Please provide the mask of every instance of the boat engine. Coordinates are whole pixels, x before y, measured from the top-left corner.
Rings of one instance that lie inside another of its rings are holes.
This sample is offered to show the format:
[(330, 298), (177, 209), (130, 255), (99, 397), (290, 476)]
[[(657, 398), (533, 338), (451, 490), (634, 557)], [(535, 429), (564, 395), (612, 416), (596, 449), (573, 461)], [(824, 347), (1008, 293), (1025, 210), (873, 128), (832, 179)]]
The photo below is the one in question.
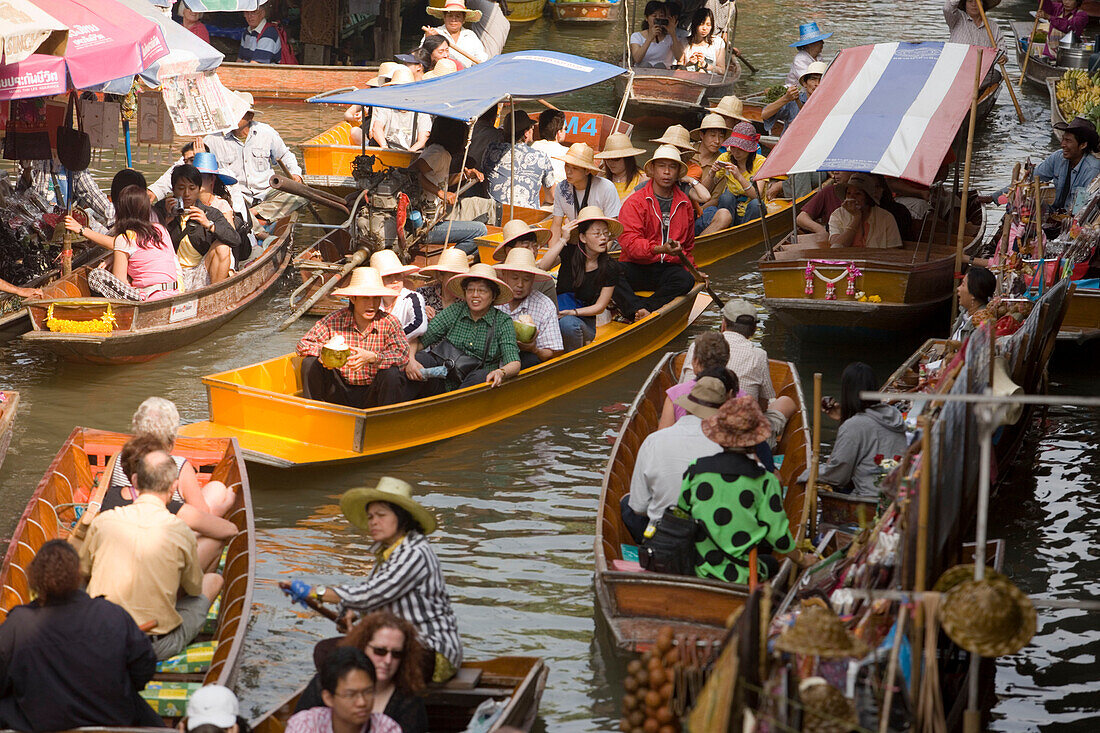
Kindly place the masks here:
[(409, 263), (416, 252), (407, 244), (407, 236), (416, 230), (423, 222), (424, 197), (419, 184), (419, 178), (414, 170), (401, 168), (386, 168), (374, 171), (375, 156), (357, 156), (353, 165), (353, 175), (361, 190), (353, 225), (351, 250), (364, 246), (371, 253), (384, 249), (393, 249), (403, 262)]

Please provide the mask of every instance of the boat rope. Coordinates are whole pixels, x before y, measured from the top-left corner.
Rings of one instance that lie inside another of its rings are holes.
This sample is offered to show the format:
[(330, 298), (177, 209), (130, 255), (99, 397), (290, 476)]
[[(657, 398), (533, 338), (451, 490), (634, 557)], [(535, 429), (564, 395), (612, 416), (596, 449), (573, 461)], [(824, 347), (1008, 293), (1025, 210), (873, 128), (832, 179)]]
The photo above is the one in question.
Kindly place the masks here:
[[(810, 297), (814, 296), (815, 282), (815, 277), (826, 283), (826, 300), (836, 300), (836, 283), (847, 277), (846, 294), (850, 296), (856, 293), (855, 283), (857, 278), (861, 277), (863, 273), (853, 261), (829, 260), (808, 260), (805, 270), (805, 294)], [(827, 277), (817, 270), (817, 266), (826, 266), (843, 267), (842, 272), (835, 277), (831, 278)]]

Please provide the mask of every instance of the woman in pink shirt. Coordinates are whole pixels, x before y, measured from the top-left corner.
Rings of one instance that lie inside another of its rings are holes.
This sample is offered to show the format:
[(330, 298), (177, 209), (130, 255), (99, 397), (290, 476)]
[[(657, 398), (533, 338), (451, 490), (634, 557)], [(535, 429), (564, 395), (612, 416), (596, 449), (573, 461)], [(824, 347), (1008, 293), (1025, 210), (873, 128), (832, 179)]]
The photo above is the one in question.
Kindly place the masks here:
[(178, 12), (181, 19), (181, 24), (185, 28), (204, 41), (209, 43), (210, 39), (208, 30), (201, 21), (202, 13), (196, 12), (190, 9), (185, 2), (180, 1), (178, 8)]
[(90, 271), (87, 278), (90, 289), (104, 296), (134, 301), (154, 300), (171, 296), (177, 291), (178, 273), (178, 260), (170, 238), (163, 226), (150, 222), (151, 208), (146, 190), (132, 184), (122, 190), (115, 204), (116, 216), (112, 232), (114, 236), (114, 256), (111, 270), (99, 268)]

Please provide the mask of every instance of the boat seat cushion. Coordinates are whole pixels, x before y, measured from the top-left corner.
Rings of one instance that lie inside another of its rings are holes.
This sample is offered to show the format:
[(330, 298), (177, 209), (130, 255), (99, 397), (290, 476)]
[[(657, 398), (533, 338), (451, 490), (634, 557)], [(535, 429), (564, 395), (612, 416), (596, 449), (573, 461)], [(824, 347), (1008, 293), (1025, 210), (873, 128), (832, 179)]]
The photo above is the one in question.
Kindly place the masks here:
[(170, 658), (157, 663), (157, 674), (193, 674), (206, 672), (211, 664), (217, 645), (217, 640), (210, 640), (192, 643), (182, 652)]
[(202, 686), (202, 682), (170, 682), (154, 680), (148, 683), (146, 687), (140, 694), (150, 705), (159, 716), (169, 718), (179, 718), (186, 715), (187, 703), (191, 695)]

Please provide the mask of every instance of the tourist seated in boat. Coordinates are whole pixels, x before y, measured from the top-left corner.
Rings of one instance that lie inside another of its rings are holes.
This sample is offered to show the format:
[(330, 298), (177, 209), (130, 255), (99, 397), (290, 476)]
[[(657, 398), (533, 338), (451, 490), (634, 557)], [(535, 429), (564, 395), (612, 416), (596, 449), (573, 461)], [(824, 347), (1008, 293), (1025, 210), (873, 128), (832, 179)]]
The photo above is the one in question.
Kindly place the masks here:
[(1058, 45), (1063, 36), (1072, 34), (1076, 39), (1081, 39), (1089, 20), (1089, 15), (1082, 7), (1082, 0), (1064, 0), (1057, 2), (1050, 0), (1043, 0), (1037, 17), (1048, 21), (1050, 28), (1042, 53), (1047, 59), (1056, 59)]
[[(564, 353), (563, 339), (558, 319), (558, 308), (553, 300), (534, 288), (535, 280), (553, 282), (553, 275), (538, 267), (533, 253), (526, 247), (513, 247), (504, 261), (494, 268), (501, 279), (512, 290), (512, 300), (495, 306), (514, 321), (520, 355), (521, 369), (527, 369)], [(527, 326), (534, 326), (534, 333), (526, 338)]]
[(323, 705), (296, 712), (287, 721), (285, 733), (330, 733), (356, 731), (360, 733), (402, 733), (402, 727), (385, 713), (373, 713), (377, 673), (371, 660), (359, 649), (348, 647), (338, 647), (321, 663), (319, 673)]
[(417, 293), (423, 298), (429, 322), (437, 314), (457, 300), (445, 286), (446, 281), (456, 275), (465, 273), (469, 271), (469, 264), (466, 254), (457, 248), (452, 247), (443, 250), (434, 264), (422, 268), (418, 271), (418, 276), (431, 278), (431, 282), (416, 289)]
[(857, 175), (866, 177), (870, 182), (873, 192), (873, 200), (875, 204), (890, 213), (894, 219), (903, 240), (911, 239), (913, 235), (913, 217), (907, 205), (896, 200), (892, 190), (883, 176), (871, 173), (862, 173)]
[(692, 15), (687, 37), (683, 44), (683, 50), (679, 58), (679, 65), (686, 70), (719, 74), (724, 74), (727, 61), (725, 43), (721, 36), (716, 34), (714, 15), (708, 7), (699, 7)]
[(761, 151), (759, 143), (760, 136), (751, 122), (738, 122), (721, 146), (727, 151), (721, 153), (712, 167), (703, 172), (702, 186), (712, 192), (725, 183), (725, 188), (718, 197), (718, 205), (731, 212), (734, 226), (760, 218), (766, 193), (767, 182), (763, 180), (753, 182), (752, 178), (763, 165), (766, 159)]
[(623, 231), (622, 225), (613, 218), (605, 216), (598, 206), (589, 206), (582, 209), (569, 231), (567, 239), (551, 245), (539, 263), (541, 269), (550, 270), (560, 263), (556, 281), (559, 324), (566, 353), (575, 350), (595, 339), (597, 318), (604, 314), (610, 305), (621, 276), (619, 265), (608, 253), (609, 246)]
[[(950, 31), (949, 42), (989, 47), (990, 42), (987, 28), (982, 19), (982, 9), (987, 12), (1000, 4), (1000, 0), (945, 0), (943, 8), (944, 17)], [(998, 49), (1002, 44), (1002, 34), (998, 23), (990, 23), (988, 29), (992, 31), (995, 45)], [(982, 8), (978, 6), (982, 1)]]
[[(349, 143), (353, 145), (362, 145), (364, 130), (370, 135), (371, 125), (374, 118), (374, 111), (372, 107), (366, 107), (362, 105), (351, 105), (345, 110), (344, 119), (352, 128), (349, 133)], [(395, 60), (380, 63), (376, 76), (368, 81), (366, 85), (369, 88), (377, 88), (389, 81), (394, 72), (401, 64)]]
[(798, 86), (788, 87), (786, 92), (776, 100), (766, 105), (761, 112), (761, 116), (765, 132), (770, 134), (777, 123), (783, 123), (785, 130), (792, 122), (818, 86), (827, 68), (827, 64), (820, 61), (815, 61), (808, 66), (798, 79)]
[(607, 139), (601, 152), (596, 154), (594, 158), (601, 161), (605, 171), (602, 176), (613, 183), (621, 202), (626, 199), (645, 182), (646, 176), (639, 167), (635, 156), (646, 153), (643, 149), (634, 147), (629, 136), (623, 133), (612, 133)]
[(902, 414), (893, 405), (860, 399), (861, 392), (878, 390), (880, 386), (870, 366), (861, 362), (853, 362), (845, 368), (841, 376), (840, 401), (823, 398), (824, 413), (840, 423), (828, 462), (821, 468), (817, 478), (819, 483), (828, 485), (843, 493), (851, 493), (856, 496), (877, 497), (879, 493), (877, 482), (881, 476), (880, 462), (885, 458), (900, 461), (907, 448), (906, 433)]
[[(409, 362), (406, 372), (410, 380), (421, 383), (416, 391), (419, 397), (437, 394), (441, 392), (487, 383), (492, 387), (498, 387), (507, 379), (515, 377), (521, 370), (520, 354), (512, 321), (506, 314), (492, 306), (512, 301), (512, 289), (498, 277), (492, 266), (480, 263), (471, 267), (468, 273), (454, 276), (446, 285), (459, 300), (438, 313), (429, 323), (427, 332), (420, 339), (421, 348)], [(425, 368), (446, 367), (446, 376), (428, 376)]]
[(833, 35), (833, 32), (825, 33), (821, 31), (816, 21), (799, 24), (799, 39), (789, 46), (798, 49), (793, 60), (785, 81), (787, 87), (797, 87), (801, 76), (805, 73), (811, 64), (820, 60), (824, 45), (824, 41)]
[[(529, 250), (537, 262), (542, 255), (541, 250), (550, 240), (552, 235), (549, 229), (535, 226), (518, 219), (513, 219), (505, 222), (501, 232), (502, 242), (494, 249), (493, 256), (494, 262), (499, 263), (504, 262), (513, 248), (524, 248)], [(548, 297), (557, 308), (558, 296), (554, 279), (536, 279), (533, 286), (535, 290)], [(554, 265), (544, 266), (540, 260), (539, 266), (548, 272), (552, 271)]]
[(426, 35), (414, 55), (420, 62), (423, 70), (422, 74), (434, 69), (440, 60), (447, 59), (455, 63), (458, 70), (466, 67), (451, 57), (450, 45), (445, 35), (441, 34)]
[(965, 341), (973, 331), (989, 319), (987, 307), (996, 290), (996, 277), (987, 267), (977, 266), (970, 266), (957, 287), (959, 313), (951, 331), (950, 340)]
[[(146, 191), (146, 179), (140, 172), (129, 168), (118, 170), (113, 176), (110, 191), (110, 200), (109, 219), (105, 228), (93, 219), (89, 219), (89, 225), (85, 226), (70, 215), (66, 215), (64, 222), (66, 229), (78, 234), (90, 242), (106, 249), (114, 249), (114, 237), (109, 229), (114, 225), (116, 215), (115, 202), (119, 201), (121, 193), (127, 186), (134, 185)], [(160, 223), (156, 216), (151, 212), (151, 223)]]
[(667, 389), (658, 426), (661, 429), (669, 427), (686, 414), (685, 410), (676, 400), (689, 393), (695, 382), (695, 375), (707, 373), (726, 368), (730, 358), (730, 347), (721, 333), (714, 331), (705, 331), (693, 339), (686, 356), (684, 371), (690, 368), (691, 376)]
[(565, 180), (565, 165), (563, 157), (569, 149), (563, 143), (566, 136), (565, 125), (565, 114), (558, 109), (541, 111), (538, 117), (538, 139), (531, 144), (533, 148), (546, 154), (551, 161), (555, 186)]
[(172, 179), (174, 196), (157, 203), (154, 210), (170, 236), (182, 273), (181, 285), (183, 290), (192, 291), (227, 278), (232, 261), (232, 248), (240, 246), (240, 235), (219, 209), (201, 202), (203, 175), (192, 165), (184, 164), (173, 170)]
[(80, 551), (82, 573), (89, 578), (86, 592), (93, 597), (103, 596), (126, 609), (140, 626), (153, 625), (147, 630), (158, 660), (167, 659), (183, 651), (202, 629), (210, 606), (222, 588), (223, 577), (215, 573), (204, 573), (198, 558), (196, 536), (182, 520), (168, 511), (167, 506), (178, 483), (178, 468), (167, 452), (154, 450), (138, 460), (135, 474), (138, 496), (132, 504), (98, 514), (92, 521)]
[(397, 298), (391, 302), (383, 302), (382, 309), (398, 320), (408, 340), (418, 339), (426, 330), (428, 321), (425, 301), (421, 296), (405, 285), (406, 279), (418, 273), (419, 269), (415, 265), (404, 265), (393, 250), (385, 249), (372, 254), (368, 266), (378, 271), (384, 286), (397, 293)]
[(420, 81), (424, 78), (424, 74), (431, 68), (432, 62), (430, 58), (431, 54), (421, 47), (417, 47), (408, 53), (402, 54), (395, 54), (394, 60), (397, 64), (405, 66), (412, 74), (415, 81)]
[(282, 52), (282, 45), (277, 26), (268, 21), (269, 6), (265, 4), (260, 4), (253, 10), (247, 10), (242, 12), (247, 28), (242, 36), (237, 58), (237, 62), (251, 63), (275, 64), (280, 63)]
[(395, 301), (399, 293), (384, 286), (379, 272), (370, 266), (353, 269), (348, 286), (332, 290), (332, 296), (349, 298), (349, 305), (322, 318), (298, 342), (296, 352), (301, 358), (302, 397), (362, 409), (397, 403), (407, 399), (408, 385), (403, 371), (410, 359), (409, 342), (398, 319), (384, 310), (384, 304)]
[[(371, 142), (378, 147), (412, 151), (419, 151), (426, 147), (431, 130), (432, 120), (431, 115), (404, 110), (379, 107), (372, 111), (372, 121), (369, 129)], [(382, 86), (387, 87), (413, 83), (415, 80), (411, 71), (404, 67), (398, 67), (392, 71), (390, 78)]]
[(675, 507), (680, 497), (685, 472), (697, 459), (721, 453), (723, 448), (702, 433), (702, 420), (713, 416), (726, 401), (737, 394), (736, 377), (728, 378), (732, 389), (716, 376), (701, 376), (688, 392), (677, 398), (685, 413), (684, 417), (668, 427), (658, 429), (647, 436), (638, 449), (628, 493), (620, 501), (621, 518), (635, 543), (641, 545), (644, 541), (647, 527), (659, 523), (668, 508)]
[(424, 26), (422, 29), (425, 35), (421, 43), (423, 44), (429, 36), (438, 35), (446, 39), (449, 47), (450, 58), (466, 67), (488, 60), (489, 55), (479, 37), (471, 29), (463, 27), (465, 23), (477, 23), (482, 17), (482, 11), (467, 8), (464, 0), (447, 0), (442, 7), (427, 7), (427, 14), (443, 19), (443, 25), (435, 28)]
[[(694, 210), (690, 200), (677, 184), (687, 170), (678, 150), (670, 145), (661, 145), (643, 167), (650, 180), (624, 202), (618, 218), (624, 230), (619, 238), (621, 249), (619, 263), (622, 275), (613, 299), (628, 322), (643, 318), (679, 296), (688, 294), (694, 285), (694, 279), (680, 261), (681, 255), (691, 261), (695, 235)], [(638, 290), (650, 290), (653, 294), (644, 298), (635, 295)]]
[(26, 569), (27, 582), (35, 600), (12, 608), (0, 628), (0, 725), (7, 729), (34, 732), (68, 730), (85, 726), (102, 727), (163, 727), (163, 721), (138, 694), (154, 676), (157, 660), (150, 642), (127, 611), (104, 597), (92, 597), (80, 587), (83, 583), (77, 551), (65, 540), (54, 539), (43, 543)]
[(536, 209), (541, 206), (544, 191), (551, 196), (554, 184), (552, 164), (549, 157), (544, 153), (532, 147), (536, 122), (524, 110), (515, 110), (503, 123), (503, 132), (512, 142), (499, 141), (490, 145), (486, 149), (483, 168), (487, 169), (486, 182), (489, 194), (494, 200), (506, 207), (510, 205)]
[[(383, 713), (398, 723), (403, 733), (428, 733), (428, 721), (425, 703), (421, 694), (425, 687), (424, 673), (427, 664), (435, 662), (421, 643), (415, 627), (407, 620), (388, 611), (376, 611), (365, 616), (354, 625), (345, 637), (336, 637), (319, 642), (314, 651), (315, 662), (320, 666), (330, 653), (340, 647), (360, 649), (373, 664), (376, 674), (372, 713)], [(295, 708), (294, 713), (324, 705), (320, 676), (316, 673), (302, 692)]]
[(554, 188), (553, 201), (553, 216), (551, 224), (552, 243), (564, 238), (567, 225), (578, 217), (580, 210), (588, 206), (598, 206), (607, 216), (618, 217), (622, 203), (615, 186), (612, 182), (600, 176), (600, 169), (593, 150), (586, 142), (572, 144), (562, 158), (565, 165), (566, 179)]
[(172, 194), (171, 173), (180, 164), (192, 164), (196, 153), (196, 145), (194, 140), (182, 145), (181, 155), (173, 164), (169, 166), (153, 184), (147, 186), (152, 204)]
[(209, 32), (205, 25), (202, 21), (203, 13), (192, 10), (183, 0), (177, 3), (176, 9), (182, 26), (205, 42), (210, 43)]
[(249, 733), (250, 729), (247, 721), (240, 714), (240, 704), (235, 694), (225, 686), (216, 684), (209, 684), (201, 687), (189, 696), (187, 701), (186, 714), (177, 727), (178, 733)]
[(796, 221), (800, 231), (827, 236), (829, 231), (828, 226), (832, 214), (839, 209), (845, 200), (847, 185), (852, 173), (848, 171), (828, 171), (829, 178), (806, 204), (799, 210)]
[[(454, 207), (458, 202), (456, 190), (460, 177), (459, 173), (451, 173), (452, 159), (457, 156), (460, 161), (466, 138), (466, 127), (463, 123), (439, 116), (434, 121), (426, 146), (411, 167), (417, 172), (422, 190), (432, 199), (432, 206)], [(476, 238), (487, 235), (488, 229), (483, 223), (474, 221), (442, 220), (425, 235), (425, 243), (454, 245), (469, 255), (477, 256)], [(467, 179), (484, 181), (484, 175), (474, 168), (466, 168), (463, 172)], [(424, 218), (431, 220), (436, 212), (427, 211)]]
[(375, 487), (350, 489), (340, 499), (341, 510), (348, 521), (368, 534), (374, 543), (377, 561), (368, 577), (362, 581), (330, 587), (314, 586), (311, 593), (319, 602), (339, 604), (341, 616), (350, 611), (366, 614), (384, 609), (408, 620), (415, 626), (420, 640), (429, 652), (429, 661), (425, 665), (425, 681), (444, 682), (452, 677), (461, 666), (463, 653), (456, 621), (439, 561), (426, 537), (437, 529), (437, 522), (432, 513), (413, 498), (413, 487), (403, 480), (383, 476)]
[(633, 65), (638, 68), (654, 68), (671, 69), (683, 53), (683, 45), (677, 33), (672, 32), (675, 28), (668, 15), (666, 3), (659, 0), (649, 0), (644, 7), (644, 18), (640, 31), (632, 34), (629, 39), (630, 52)]
[(695, 571), (697, 576), (744, 584), (750, 579), (749, 556), (753, 546), (758, 550), (757, 574), (760, 579), (772, 577), (780, 568), (776, 556), (786, 556), (801, 567), (810, 567), (819, 559), (796, 548), (783, 502), (783, 490), (775, 473), (765, 470), (752, 456), (753, 449), (771, 434), (771, 427), (753, 397), (730, 398), (713, 415), (702, 420), (702, 434), (723, 448), (722, 452), (696, 459), (685, 471), (677, 509), (701, 523), (703, 529), (695, 544)]
[(721, 206), (719, 202), (722, 194), (726, 187), (717, 181), (712, 184), (713, 188), (709, 189), (702, 184), (705, 173), (712, 171), (722, 153), (721, 146), (732, 130), (722, 115), (715, 113), (708, 113), (703, 119), (699, 127), (692, 131), (691, 138), (699, 141), (697, 150), (687, 163), (687, 171), (682, 180), (687, 186), (686, 192), (698, 208), (695, 224), (696, 236), (706, 235), (733, 226), (733, 213), (731, 209)]
[(203, 204), (217, 209), (236, 230), (241, 242), (231, 249), (232, 259), (231, 269), (235, 269), (250, 258), (256, 241), (252, 232), (253, 220), (235, 179), (225, 170), (221, 168), (215, 155), (209, 152), (200, 152), (194, 157), (193, 164), (202, 176), (202, 185), (199, 199)]
[(897, 223), (892, 214), (876, 204), (875, 196), (880, 192), (867, 174), (856, 173), (850, 177), (845, 190), (845, 198), (841, 206), (834, 211), (829, 220), (829, 242), (832, 247), (896, 248), (904, 245)]

